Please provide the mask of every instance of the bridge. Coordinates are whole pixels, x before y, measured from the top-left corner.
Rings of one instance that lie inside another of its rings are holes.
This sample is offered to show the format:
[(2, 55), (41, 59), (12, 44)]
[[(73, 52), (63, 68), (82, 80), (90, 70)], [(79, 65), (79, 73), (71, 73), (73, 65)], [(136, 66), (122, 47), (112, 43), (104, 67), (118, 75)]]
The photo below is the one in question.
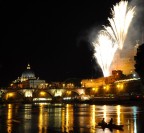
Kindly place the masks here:
[(66, 99), (69, 99), (78, 97), (84, 94), (85, 94), (85, 88), (44, 88), (38, 89), (40, 88), (32, 88), (18, 89), (20, 88), (14, 89), (8, 88), (6, 89), (0, 89), (0, 99), (3, 101), (11, 102), (13, 101), (17, 102), (30, 101), (36, 101), (34, 102), (43, 101), (51, 101), (56, 98), (59, 97)]

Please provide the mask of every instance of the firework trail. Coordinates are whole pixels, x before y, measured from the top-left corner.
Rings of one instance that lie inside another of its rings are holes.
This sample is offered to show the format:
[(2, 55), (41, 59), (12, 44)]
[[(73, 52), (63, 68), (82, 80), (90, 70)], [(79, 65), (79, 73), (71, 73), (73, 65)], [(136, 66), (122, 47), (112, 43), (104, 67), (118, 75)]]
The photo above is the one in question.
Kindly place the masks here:
[(123, 48), (124, 42), (126, 38), (130, 24), (134, 15), (134, 8), (136, 7), (130, 8), (128, 8), (128, 2), (126, 1), (122, 1), (120, 2), (114, 6), (113, 5), (113, 9), (111, 9), (112, 13), (112, 18), (108, 18), (110, 25), (111, 26), (104, 26), (104, 30), (100, 31), (97, 39), (92, 42), (95, 51), (94, 56), (97, 60), (103, 72), (104, 77), (110, 76), (110, 67), (113, 60), (114, 55), (118, 48), (121, 49)]
[(99, 64), (100, 65), (104, 75), (106, 77), (110, 75), (110, 71), (109, 69), (111, 65), (111, 63), (113, 59), (115, 53), (118, 47), (116, 46), (119, 46), (114, 43), (116, 42), (112, 40), (114, 39), (110, 38), (112, 37), (108, 35), (106, 31), (100, 31), (100, 34), (98, 36), (98, 42), (96, 39), (93, 43), (94, 49), (95, 50), (94, 57), (98, 59), (97, 60)]
[(122, 49), (128, 32), (129, 27), (133, 17), (134, 17), (134, 11), (135, 7), (129, 8), (128, 7), (128, 2), (126, 1), (120, 1), (119, 3), (114, 6), (113, 5), (113, 9), (111, 9), (112, 13), (112, 18), (108, 18), (109, 22), (110, 22), (110, 26), (104, 26), (105, 29), (117, 43), (120, 49)]

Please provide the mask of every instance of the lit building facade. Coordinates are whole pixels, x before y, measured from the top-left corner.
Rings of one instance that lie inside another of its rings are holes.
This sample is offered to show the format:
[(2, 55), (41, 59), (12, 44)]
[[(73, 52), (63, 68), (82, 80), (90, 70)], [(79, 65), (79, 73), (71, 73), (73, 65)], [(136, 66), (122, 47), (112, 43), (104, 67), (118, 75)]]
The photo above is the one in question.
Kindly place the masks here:
[(96, 87), (100, 87), (104, 86), (108, 84), (112, 84), (116, 81), (123, 78), (124, 75), (123, 75), (122, 71), (118, 70), (113, 70), (112, 72), (112, 76), (106, 77), (102, 77), (95, 79), (84, 79), (81, 81), (81, 85), (82, 87), (91, 88)]
[(102, 94), (103, 95), (115, 94), (119, 95), (124, 94), (122, 95), (128, 94), (132, 94), (141, 93), (142, 91), (142, 85), (139, 77), (136, 76), (132, 76), (130, 77), (123, 74), (122, 71), (118, 70), (113, 70), (112, 72), (112, 76), (107, 77), (103, 77), (95, 79), (85, 79), (81, 80), (81, 86), (86, 89), (86, 94), (90, 94), (92, 96), (97, 95), (97, 96)]
[(48, 85), (45, 80), (40, 80), (37, 76), (36, 78), (35, 74), (31, 69), (30, 64), (28, 64), (26, 69), (22, 74), (20, 78), (19, 76), (16, 80), (12, 81), (11, 85), (9, 85), (13, 88), (23, 88), (21, 89), (28, 88), (33, 88), (31, 89), (36, 88), (46, 88)]

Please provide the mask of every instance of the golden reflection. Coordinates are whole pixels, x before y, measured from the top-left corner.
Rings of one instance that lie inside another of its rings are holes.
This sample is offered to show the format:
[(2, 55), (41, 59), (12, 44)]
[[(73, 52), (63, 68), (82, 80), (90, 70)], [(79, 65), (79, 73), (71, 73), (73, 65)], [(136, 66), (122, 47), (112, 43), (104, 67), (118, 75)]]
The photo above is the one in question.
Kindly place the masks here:
[(42, 133), (43, 121), (43, 106), (41, 104), (40, 106), (39, 119), (39, 123), (38, 121), (39, 125), (38, 123), (39, 129), (39, 133)]
[[(117, 119), (117, 124), (120, 125), (121, 123), (121, 106), (119, 105), (116, 106)], [(116, 133), (120, 133), (119, 129), (118, 131), (117, 129)]]
[(128, 132), (130, 129), (130, 122), (128, 118)]
[(90, 115), (91, 113), (90, 118), (90, 128), (91, 126), (90, 131), (92, 133), (96, 132), (95, 131), (94, 128), (95, 130), (96, 121), (95, 116), (96, 118), (95, 113), (95, 109), (96, 109), (95, 105), (93, 105), (91, 106)]
[(66, 132), (70, 131), (69, 130), (69, 106), (71, 105), (67, 105), (66, 112), (66, 124), (65, 122), (66, 126)]
[(120, 130), (116, 130), (116, 133), (121, 133), (121, 131)]
[(65, 132), (65, 110), (63, 108), (62, 113), (62, 132)]
[[(33, 123), (31, 123), (34, 119), (39, 120), (34, 123), (34, 124), (38, 126), (38, 128), (37, 132), (40, 133), (47, 133), (48, 131), (48, 127), (49, 127), (60, 130), (64, 133), (65, 132), (69, 133), (72, 132), (78, 132), (103, 133), (105, 132), (110, 133), (109, 129), (102, 130), (101, 128), (97, 127), (97, 122), (101, 121), (102, 117), (105, 118), (105, 122), (109, 122), (109, 118), (113, 118), (115, 124), (119, 125), (123, 124), (124, 126), (123, 130), (124, 129), (123, 133), (138, 133), (139, 127), (138, 116), (137, 116), (139, 107), (135, 106), (129, 107), (128, 106), (116, 105), (108, 106), (110, 105), (94, 105), (80, 104), (77, 106), (70, 104), (66, 104), (66, 106), (59, 106), (59, 104), (55, 104), (54, 108), (46, 108), (45, 104), (40, 104), (37, 108), (32, 108), (32, 105), (24, 105), (24, 112), (22, 112), (18, 109), (19, 105), (15, 104), (6, 104), (4, 112), (7, 115), (2, 116), (2, 119), (5, 119), (6, 125), (1, 123), (1, 127), (5, 127), (4, 131), (6, 130), (7, 133), (11, 133), (16, 129), (15, 125), (20, 126), (19, 130), (23, 128), (23, 132), (27, 132), (32, 130)], [(16, 119), (14, 118), (19, 118), (20, 116), (20, 120), (24, 118), (24, 120), (29, 119), (29, 121), (24, 121), (22, 120), (20, 124), (15, 123)], [(36, 109), (37, 114), (33, 117), (31, 117), (33, 109)], [(122, 131), (113, 129), (114, 133), (122, 133)], [(72, 128), (75, 127), (77, 128)]]
[(116, 106), (117, 112), (117, 124), (120, 124), (120, 113), (121, 113), (120, 109), (120, 105), (118, 105)]
[(107, 119), (106, 118), (106, 115), (107, 111), (106, 106), (105, 104), (103, 107), (104, 112), (103, 110), (103, 118)]
[[(32, 112), (31, 108), (32, 110), (32, 105), (30, 104), (24, 104), (24, 118), (25, 120), (29, 120), (31, 122), (32, 117), (31, 110)], [(30, 126), (29, 122), (25, 122), (24, 125), (25, 125), (25, 129), (30, 129), (31, 128), (31, 124)]]
[(68, 132), (73, 131), (73, 106), (71, 104), (67, 104), (66, 106), (66, 110), (65, 114), (66, 112), (65, 117), (66, 120), (65, 125), (65, 131)]
[(12, 132), (12, 106), (13, 108), (12, 104), (8, 104), (8, 109), (7, 122), (7, 132), (10, 133)]
[[(24, 111), (25, 111), (24, 115), (24, 119), (29, 120), (31, 120), (32, 116), (31, 115), (31, 109), (32, 105), (28, 105), (26, 104), (24, 105), (25, 109)], [(30, 107), (29, 108), (29, 109), (26, 108)]]
[(44, 111), (44, 105), (42, 104), (40, 104), (39, 113), (38, 125), (39, 129), (39, 133), (46, 133), (47, 131), (47, 129), (48, 125), (47, 127), (48, 119), (47, 113), (48, 112)]

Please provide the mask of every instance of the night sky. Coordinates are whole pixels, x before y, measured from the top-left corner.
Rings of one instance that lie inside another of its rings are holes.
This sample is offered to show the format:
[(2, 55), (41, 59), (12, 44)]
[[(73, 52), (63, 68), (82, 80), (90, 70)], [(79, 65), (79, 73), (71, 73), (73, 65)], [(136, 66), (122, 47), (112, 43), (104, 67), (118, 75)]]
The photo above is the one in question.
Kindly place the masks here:
[(1, 23), (0, 28), (1, 36), (0, 43), (1, 47), (0, 52), (0, 86), (8, 84), (13, 80), (21, 76), (22, 72), (26, 69), (27, 64), (30, 63), (32, 69), (35, 73), (36, 77), (38, 77), (47, 81), (63, 81), (69, 78), (89, 78), (94, 77), (96, 78), (102, 76), (100, 69), (93, 58), (93, 50), (90, 46), (90, 43), (88, 39), (90, 32), (94, 29), (100, 29), (102, 25), (108, 24), (107, 17), (110, 17), (110, 9), (115, 3), (121, 0), (103, 0), (99, 1), (95, 0), (96, 1), (79, 2), (42, 2), (38, 1), (30, 2), (17, 2), (19, 3), (0, 1), (0, 17)]

